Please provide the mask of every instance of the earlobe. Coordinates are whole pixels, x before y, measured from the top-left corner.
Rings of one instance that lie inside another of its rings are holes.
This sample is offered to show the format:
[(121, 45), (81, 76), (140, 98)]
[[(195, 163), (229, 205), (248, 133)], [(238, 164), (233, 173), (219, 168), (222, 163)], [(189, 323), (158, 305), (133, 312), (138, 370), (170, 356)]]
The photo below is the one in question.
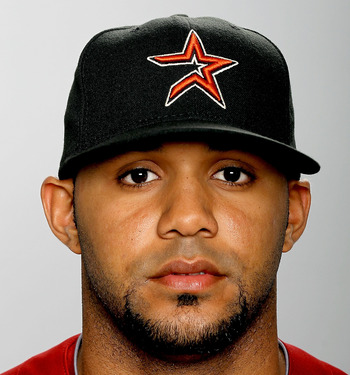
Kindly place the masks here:
[(289, 212), (288, 225), (286, 231), (284, 244), (283, 248), (283, 252), (288, 252), (292, 248), (294, 244), (299, 238), (302, 234), (306, 226), (307, 221), (310, 207), (311, 201), (310, 185), (308, 181), (299, 181), (293, 180), (288, 183), (289, 195)]
[(52, 231), (58, 239), (70, 248), (75, 253), (80, 254), (81, 252), (78, 235), (74, 220), (73, 195), (74, 185), (72, 179), (62, 180), (52, 177), (47, 177), (42, 185), (41, 192), (41, 197), (44, 210), (48, 223)]

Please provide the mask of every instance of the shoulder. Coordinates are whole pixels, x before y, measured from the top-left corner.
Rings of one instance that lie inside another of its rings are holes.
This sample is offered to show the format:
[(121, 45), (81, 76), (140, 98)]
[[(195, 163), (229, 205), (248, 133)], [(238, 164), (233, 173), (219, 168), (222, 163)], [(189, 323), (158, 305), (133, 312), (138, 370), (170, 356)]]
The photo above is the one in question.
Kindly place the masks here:
[(289, 357), (289, 375), (301, 375), (305, 374), (310, 375), (346, 375), (346, 373), (316, 358), (304, 351), (290, 344), (284, 343), (288, 353)]
[(37, 375), (41, 374), (50, 375), (74, 375), (74, 355), (75, 345), (79, 336), (80, 335), (75, 335), (56, 346), (48, 350), (29, 359), (20, 365), (2, 374), (3, 375)]

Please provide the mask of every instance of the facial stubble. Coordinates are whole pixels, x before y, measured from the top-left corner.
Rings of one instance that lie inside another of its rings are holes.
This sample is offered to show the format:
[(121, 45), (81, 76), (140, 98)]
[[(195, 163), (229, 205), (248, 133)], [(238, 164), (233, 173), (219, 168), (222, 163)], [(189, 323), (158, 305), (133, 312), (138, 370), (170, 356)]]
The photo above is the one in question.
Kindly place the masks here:
[[(89, 237), (79, 224), (79, 220), (75, 217), (79, 235), (85, 279), (91, 300), (103, 310), (103, 319), (107, 319), (114, 329), (118, 332), (130, 343), (150, 355), (161, 359), (179, 356), (196, 356), (202, 358), (219, 353), (236, 343), (249, 329), (259, 317), (268, 304), (272, 294), (284, 240), (285, 228), (288, 221), (288, 209), (277, 243), (273, 252), (274, 256), (267, 265), (269, 277), (265, 275), (257, 275), (254, 283), (258, 286), (255, 295), (251, 295), (241, 280), (236, 280), (239, 293), (228, 306), (224, 314), (214, 322), (208, 322), (201, 320), (198, 314), (189, 313), (178, 320), (175, 315), (170, 319), (153, 319), (145, 317), (140, 308), (137, 301), (139, 297), (137, 287), (130, 287), (125, 294), (123, 285), (113, 285), (105, 275), (95, 256), (96, 251)], [(196, 295), (188, 293), (178, 294), (176, 307), (181, 317), (184, 309), (197, 309), (201, 304), (201, 299)]]
[(274, 284), (274, 278), (267, 284), (261, 285), (259, 292), (255, 296), (249, 295), (243, 284), (237, 280), (237, 284), (239, 293), (229, 305), (224, 313), (215, 321), (205, 321), (198, 312), (202, 302), (198, 296), (186, 293), (177, 295), (176, 307), (179, 318), (175, 314), (170, 318), (151, 319), (146, 317), (140, 307), (138, 289), (132, 287), (123, 295), (123, 286), (116, 286), (107, 281), (102, 275), (95, 272), (100, 266), (87, 254), (91, 254), (91, 243), (87, 243), (84, 236), (80, 236), (86, 280), (88, 286), (90, 297), (103, 311), (103, 319), (108, 319), (110, 325), (133, 345), (152, 356), (162, 359), (175, 356), (192, 355), (204, 357), (216, 354), (235, 344), (253, 324), (266, 306)]

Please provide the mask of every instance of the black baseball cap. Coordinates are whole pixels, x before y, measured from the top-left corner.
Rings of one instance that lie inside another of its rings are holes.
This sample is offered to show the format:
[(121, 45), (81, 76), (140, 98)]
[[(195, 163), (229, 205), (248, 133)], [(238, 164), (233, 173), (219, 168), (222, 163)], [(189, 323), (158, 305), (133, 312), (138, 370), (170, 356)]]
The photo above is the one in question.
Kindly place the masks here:
[(82, 51), (66, 109), (64, 149), (59, 170), (59, 179), (72, 178), (84, 166), (113, 157), (126, 151), (143, 149), (153, 142), (162, 142), (179, 139), (184, 140), (213, 142), (226, 148), (245, 150), (261, 156), (288, 175), (313, 174), (319, 171), (320, 167), (316, 161), (296, 149), (294, 134), (294, 117), (288, 69), (280, 50), (269, 40), (257, 32), (236, 26), (224, 20), (209, 17), (191, 18), (180, 14), (166, 18), (156, 19), (139, 26), (124, 27), (106, 30), (94, 36)]

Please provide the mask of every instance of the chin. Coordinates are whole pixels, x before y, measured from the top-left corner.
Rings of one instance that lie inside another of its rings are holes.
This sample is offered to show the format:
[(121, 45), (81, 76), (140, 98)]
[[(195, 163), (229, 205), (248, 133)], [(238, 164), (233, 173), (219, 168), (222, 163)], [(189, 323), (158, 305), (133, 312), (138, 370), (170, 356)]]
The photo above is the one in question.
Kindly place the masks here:
[(172, 314), (158, 314), (154, 318), (148, 313), (144, 315), (135, 302), (135, 295), (129, 293), (125, 298), (125, 304), (123, 314), (114, 320), (116, 327), (133, 345), (152, 356), (165, 360), (190, 362), (199, 361), (209, 356), (216, 355), (236, 343), (245, 333), (249, 328), (260, 310), (263, 301), (256, 308), (252, 314), (248, 305), (246, 296), (242, 294), (238, 297), (238, 302), (233, 303), (224, 309), (211, 310), (210, 314), (197, 296), (187, 294), (179, 295), (177, 299), (177, 304)]

